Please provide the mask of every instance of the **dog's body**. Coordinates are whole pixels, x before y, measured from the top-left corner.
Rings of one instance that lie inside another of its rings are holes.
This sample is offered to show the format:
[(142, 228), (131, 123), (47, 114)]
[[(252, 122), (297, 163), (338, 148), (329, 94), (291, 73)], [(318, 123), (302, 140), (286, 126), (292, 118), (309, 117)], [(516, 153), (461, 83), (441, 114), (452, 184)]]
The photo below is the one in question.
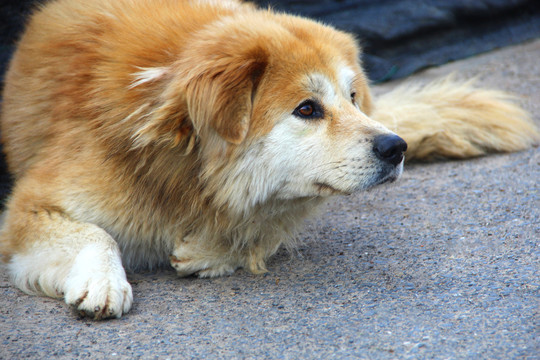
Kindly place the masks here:
[[(255, 273), (265, 272), (265, 260), (282, 245), (291, 246), (303, 220), (329, 195), (353, 193), (400, 177), (406, 143), (370, 115), (406, 137), (413, 157), (426, 158), (441, 156), (464, 157), (478, 155), (490, 150), (511, 151), (528, 148), (538, 135), (524, 112), (507, 102), (503, 95), (446, 82), (403, 95), (403, 89), (383, 97), (373, 113), (368, 84), (358, 61), (359, 51), (352, 36), (314, 22), (232, 1), (118, 0), (72, 1), (52, 1), (33, 16), (15, 54), (6, 78), (1, 129), (9, 167), (16, 180), (0, 242), (13, 282), (24, 290), (59, 297), (95, 318), (119, 316), (129, 310), (133, 297), (122, 266), (135, 269), (171, 264), (180, 275), (219, 276), (243, 267)], [(433, 126), (426, 125), (420, 117), (433, 116), (439, 121)]]

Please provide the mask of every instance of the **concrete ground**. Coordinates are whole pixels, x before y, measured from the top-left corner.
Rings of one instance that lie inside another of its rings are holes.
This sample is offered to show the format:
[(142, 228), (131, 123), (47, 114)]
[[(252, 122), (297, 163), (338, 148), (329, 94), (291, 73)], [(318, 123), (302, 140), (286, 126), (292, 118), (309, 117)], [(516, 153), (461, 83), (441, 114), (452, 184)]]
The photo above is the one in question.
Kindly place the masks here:
[[(301, 236), (305, 244), (292, 256), (282, 251), (270, 261), (268, 275), (256, 276), (240, 271), (229, 277), (213, 279), (178, 279), (172, 271), (128, 275), (136, 298), (131, 312), (119, 320), (96, 322), (78, 317), (61, 301), (25, 295), (9, 284), (4, 266), (0, 270), (0, 359), (45, 358), (151, 359), (230, 358), (284, 359), (303, 358), (321, 359), (338, 358), (538, 359), (540, 352), (539, 330), (540, 148), (520, 153), (497, 155), (466, 161), (453, 161), (424, 165), (408, 165), (401, 182), (365, 193), (333, 199), (319, 218), (310, 221)], [(463, 78), (478, 76), (480, 84), (514, 92), (540, 125), (540, 39), (413, 75), (412, 80), (425, 81), (455, 71)], [(395, 84), (386, 84), (375, 89), (379, 92)]]

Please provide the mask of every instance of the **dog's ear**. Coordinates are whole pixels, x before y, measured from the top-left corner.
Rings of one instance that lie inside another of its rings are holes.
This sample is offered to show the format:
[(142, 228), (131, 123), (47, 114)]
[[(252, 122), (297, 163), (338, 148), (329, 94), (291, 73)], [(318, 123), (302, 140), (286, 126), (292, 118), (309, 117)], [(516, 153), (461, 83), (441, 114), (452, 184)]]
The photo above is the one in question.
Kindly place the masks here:
[(244, 139), (249, 129), (254, 97), (258, 86), (267, 66), (267, 58), (263, 50), (252, 50), (238, 54), (216, 53), (206, 59), (199, 57), (199, 63), (193, 65), (189, 71), (187, 81), (184, 88), (187, 107), (189, 117), (197, 133), (212, 129), (228, 142), (239, 145)]

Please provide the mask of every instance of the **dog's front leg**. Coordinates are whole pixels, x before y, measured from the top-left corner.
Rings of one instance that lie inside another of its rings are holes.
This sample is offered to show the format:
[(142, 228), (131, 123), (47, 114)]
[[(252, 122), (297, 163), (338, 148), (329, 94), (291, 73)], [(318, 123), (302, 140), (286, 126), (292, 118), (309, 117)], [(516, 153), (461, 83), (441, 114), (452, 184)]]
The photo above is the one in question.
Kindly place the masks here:
[(74, 306), (80, 313), (98, 319), (112, 317), (119, 317), (130, 309), (132, 302), (132, 291), (122, 266), (118, 245), (111, 236), (102, 229), (92, 224), (74, 221), (59, 211), (34, 207), (23, 206), (18, 208), (14, 206), (8, 211), (1, 241), (3, 252), (8, 257), (8, 268), (13, 281), (19, 288), (28, 293), (39, 293), (53, 297), (63, 297), (66, 303)]

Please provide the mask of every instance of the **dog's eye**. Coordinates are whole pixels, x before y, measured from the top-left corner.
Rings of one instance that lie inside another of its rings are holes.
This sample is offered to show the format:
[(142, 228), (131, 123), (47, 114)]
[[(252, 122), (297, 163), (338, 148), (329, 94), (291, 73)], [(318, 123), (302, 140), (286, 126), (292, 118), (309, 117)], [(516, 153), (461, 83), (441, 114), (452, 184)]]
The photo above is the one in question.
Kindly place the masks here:
[(299, 117), (304, 118), (323, 118), (323, 111), (321, 106), (316, 102), (312, 100), (307, 100), (302, 103), (294, 110), (293, 114)]
[(353, 104), (356, 103), (356, 92), (352, 92), (350, 96), (351, 98), (351, 100)]
[(310, 116), (313, 114), (314, 110), (313, 106), (310, 104), (306, 104), (298, 109), (298, 112), (303, 116)]

